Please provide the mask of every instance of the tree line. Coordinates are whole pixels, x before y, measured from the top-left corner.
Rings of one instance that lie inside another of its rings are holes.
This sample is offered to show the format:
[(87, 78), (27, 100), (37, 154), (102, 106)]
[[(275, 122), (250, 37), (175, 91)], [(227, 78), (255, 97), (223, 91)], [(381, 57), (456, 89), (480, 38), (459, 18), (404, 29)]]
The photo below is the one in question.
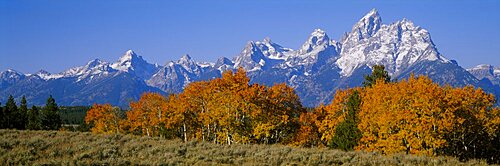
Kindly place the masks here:
[(31, 130), (60, 130), (62, 123), (62, 121), (58, 112), (59, 109), (54, 99), (51, 95), (47, 100), (46, 105), (40, 109), (39, 107), (33, 105), (29, 110), (25, 96), (22, 97), (19, 107), (17, 105), (13, 97), (14, 96), (9, 96), (6, 104), (3, 108), (0, 102), (0, 129), (15, 129), (22, 130), (26, 129)]
[(155, 93), (144, 93), (137, 102), (131, 102), (129, 111), (124, 113), (108, 104), (92, 106), (85, 118), (85, 122), (92, 126), (91, 131), (95, 133), (123, 133), (166, 138), (179, 138), (185, 141), (195, 140), (212, 142), (218, 144), (273, 144), (277, 143), (308, 147), (329, 147), (347, 150), (375, 151), (384, 154), (404, 153), (434, 156), (439, 155), (449, 155), (459, 157), (460, 159), (481, 158), (493, 163), (500, 163), (500, 109), (494, 106), (495, 100), (494, 96), (471, 86), (456, 88), (449, 86), (441, 86), (424, 76), (412, 76), (406, 80), (392, 81), (383, 66), (373, 66), (373, 73), (365, 77), (362, 87), (349, 88), (342, 90), (337, 90), (331, 103), (313, 108), (304, 108), (293, 88), (281, 83), (270, 87), (257, 84), (250, 84), (249, 79), (243, 69), (224, 72), (222, 77), (207, 81), (194, 82), (187, 85), (182, 93), (165, 96)]

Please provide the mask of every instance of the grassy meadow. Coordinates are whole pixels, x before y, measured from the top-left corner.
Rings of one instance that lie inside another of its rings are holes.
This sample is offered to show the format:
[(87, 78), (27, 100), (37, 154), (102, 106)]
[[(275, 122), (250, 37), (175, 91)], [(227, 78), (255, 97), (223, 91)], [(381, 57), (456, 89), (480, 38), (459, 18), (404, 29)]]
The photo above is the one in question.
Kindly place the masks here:
[(361, 152), (346, 152), (338, 150), (325, 148), (302, 148), (279, 145), (244, 145), (240, 144), (226, 145), (220, 145), (204, 142), (198, 142), (194, 141), (185, 143), (180, 140), (169, 140), (156, 137), (145, 137), (116, 134), (111, 135), (101, 134), (97, 135), (87, 132), (41, 131), (0, 130), (0, 165), (487, 165), (485, 161), (472, 160), (465, 162), (461, 162), (451, 157), (431, 157), (400, 154), (386, 156), (375, 153)]

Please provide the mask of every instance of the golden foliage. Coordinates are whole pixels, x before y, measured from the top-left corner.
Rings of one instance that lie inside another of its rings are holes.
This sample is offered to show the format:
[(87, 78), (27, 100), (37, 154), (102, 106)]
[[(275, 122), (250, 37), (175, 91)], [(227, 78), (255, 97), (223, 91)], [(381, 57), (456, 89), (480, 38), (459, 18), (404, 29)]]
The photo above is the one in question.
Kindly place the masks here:
[(229, 71), (223, 72), (222, 77), (206, 81), (194, 82), (187, 85), (182, 93), (165, 97), (156, 93), (144, 93), (138, 101), (130, 103), (131, 110), (126, 113), (126, 119), (121, 121), (118, 110), (108, 105), (94, 105), (85, 118), (85, 122), (94, 125), (92, 131), (98, 133), (118, 132), (123, 131), (147, 136), (178, 137), (186, 141), (194, 140), (207, 141), (219, 144), (278, 143), (310, 147), (327, 145), (334, 137), (337, 125), (344, 121), (347, 114), (348, 99), (354, 92), (358, 92), (361, 99), (355, 122), (362, 135), (355, 150), (376, 151), (386, 154), (405, 152), (411, 154), (423, 154), (433, 156), (440, 153), (455, 154), (459, 150), (469, 154), (470, 149), (500, 136), (500, 110), (492, 105), (496, 102), (494, 96), (469, 86), (461, 88), (444, 87), (432, 82), (429, 78), (422, 76), (416, 77), (412, 76), (407, 80), (391, 83), (381, 79), (364, 88), (353, 88), (336, 91), (333, 101), (328, 105), (323, 105), (306, 112), (294, 90), (285, 84), (276, 84), (270, 87), (251, 83), (244, 70), (240, 68), (237, 72)]
[(100, 105), (98, 104), (94, 104), (89, 111), (88, 111), (84, 120), (86, 124), (92, 124), (94, 127), (90, 130), (94, 133), (120, 133), (120, 124), (122, 119), (121, 119), (119, 111), (120, 111), (119, 108), (114, 108), (109, 104)]

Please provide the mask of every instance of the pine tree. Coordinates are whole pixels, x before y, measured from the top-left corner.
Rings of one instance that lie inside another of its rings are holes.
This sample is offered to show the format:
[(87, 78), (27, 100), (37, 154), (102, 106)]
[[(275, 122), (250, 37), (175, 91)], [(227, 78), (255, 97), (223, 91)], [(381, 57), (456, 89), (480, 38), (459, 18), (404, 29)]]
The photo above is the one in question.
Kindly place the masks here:
[(37, 107), (35, 106), (31, 106), (33, 107), (29, 110), (28, 111), (28, 121), (27, 126), (26, 128), (30, 130), (40, 130), (41, 128), (41, 124), (40, 120), (39, 111)]
[(16, 113), (18, 109), (16, 104), (12, 95), (10, 95), (6, 104), (5, 109), (5, 128), (15, 128), (16, 121), (17, 117), (16, 118)]
[(358, 143), (362, 135), (360, 131), (357, 127), (358, 123), (357, 113), (358, 113), (360, 109), (361, 99), (358, 91), (354, 91), (349, 97), (347, 103), (347, 114), (344, 121), (342, 122), (336, 127), (335, 134), (330, 144), (330, 147), (335, 148), (341, 149), (347, 151), (352, 150)]
[(4, 110), (1, 103), (0, 104), (0, 129), (4, 129), (5, 127), (5, 115)]
[(21, 103), (19, 108), (16, 114), (17, 114), (17, 118), (16, 129), (25, 129), (27, 124), (27, 111), (28, 113), (27, 102), (25, 96), (23, 96), (21, 100)]
[(370, 75), (366, 75), (365, 77), (365, 81), (363, 82), (363, 86), (366, 87), (370, 87), (374, 84), (375, 84), (377, 80), (382, 80), (386, 83), (390, 82), (391, 78), (383, 65), (374, 65), (373, 67), (372, 74)]
[(58, 113), (59, 110), (54, 98), (53, 98), (51, 94), (50, 96), (47, 100), (46, 106), (42, 109), (42, 120), (41, 118), (42, 125), (42, 129), (49, 130), (57, 130), (61, 127), (62, 123), (62, 121), (59, 114)]

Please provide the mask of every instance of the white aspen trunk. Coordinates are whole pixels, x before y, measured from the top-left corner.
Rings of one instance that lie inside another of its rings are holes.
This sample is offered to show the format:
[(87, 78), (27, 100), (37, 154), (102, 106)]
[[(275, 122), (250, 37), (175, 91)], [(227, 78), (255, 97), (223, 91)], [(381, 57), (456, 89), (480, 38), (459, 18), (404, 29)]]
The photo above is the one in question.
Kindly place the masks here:
[(210, 138), (210, 132), (211, 128), (210, 130), (210, 124), (207, 124), (207, 140), (211, 139)]
[(183, 122), (183, 123), (183, 128), (184, 142), (187, 142), (187, 134), (186, 131), (187, 133), (186, 126), (185, 122)]
[(216, 132), (217, 128), (217, 124), (215, 124), (214, 127), (214, 144), (217, 144), (217, 130)]

